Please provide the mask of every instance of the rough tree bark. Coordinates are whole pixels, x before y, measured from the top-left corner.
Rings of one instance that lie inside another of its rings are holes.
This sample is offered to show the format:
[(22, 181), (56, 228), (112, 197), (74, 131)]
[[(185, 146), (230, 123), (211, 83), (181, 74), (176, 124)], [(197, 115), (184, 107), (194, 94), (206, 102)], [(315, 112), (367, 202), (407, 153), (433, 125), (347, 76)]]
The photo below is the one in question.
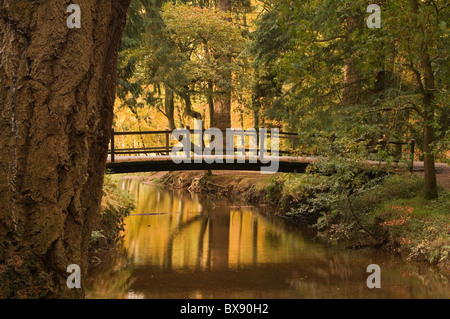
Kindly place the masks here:
[(77, 2), (81, 8), (81, 29), (68, 29), (66, 22), (68, 1), (58, 1), (0, 0), (0, 298), (83, 298), (84, 289), (69, 289), (66, 284), (68, 264), (78, 264), (82, 271), (81, 280), (86, 275), (88, 243), (93, 226), (99, 214), (108, 143), (112, 122), (116, 83), (117, 54), (126, 17), (129, 0), (81, 0)]

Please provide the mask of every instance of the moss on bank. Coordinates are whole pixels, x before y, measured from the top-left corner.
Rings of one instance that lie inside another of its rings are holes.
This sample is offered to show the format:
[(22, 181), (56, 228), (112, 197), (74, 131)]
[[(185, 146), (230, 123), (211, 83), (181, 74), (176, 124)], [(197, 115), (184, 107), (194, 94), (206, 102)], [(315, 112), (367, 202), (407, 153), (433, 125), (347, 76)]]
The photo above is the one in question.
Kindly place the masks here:
[(111, 175), (107, 174), (105, 177), (103, 189), (103, 195), (101, 207), (101, 217), (93, 232), (91, 234), (90, 247), (90, 259), (91, 263), (95, 263), (98, 258), (95, 254), (102, 251), (116, 248), (116, 244), (122, 239), (121, 232), (123, 230), (124, 220), (131, 212), (135, 207), (135, 201), (129, 193), (118, 186), (118, 180)]

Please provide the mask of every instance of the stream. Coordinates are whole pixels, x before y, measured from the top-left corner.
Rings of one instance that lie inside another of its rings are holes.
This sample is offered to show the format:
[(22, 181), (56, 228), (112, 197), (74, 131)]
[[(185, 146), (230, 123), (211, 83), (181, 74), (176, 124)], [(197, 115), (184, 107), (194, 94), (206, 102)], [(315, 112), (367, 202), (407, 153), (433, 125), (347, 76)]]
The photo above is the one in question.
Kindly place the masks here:
[[(310, 227), (294, 225), (285, 219), (274, 216), (263, 207), (236, 206), (231, 200), (210, 195), (196, 195), (184, 190), (170, 190), (147, 184), (135, 179), (120, 180), (121, 187), (129, 191), (137, 200), (136, 210), (125, 220), (123, 247), (118, 253), (102, 257), (100, 263), (92, 268), (85, 283), (87, 298), (130, 298), (161, 299), (252, 298), (256, 299), (275, 298), (289, 299), (304, 298), (450, 298), (449, 280), (429, 266), (407, 262), (391, 254), (370, 250), (352, 250), (333, 248), (315, 239), (315, 233)], [(381, 289), (367, 287), (366, 280), (371, 274), (366, 271), (370, 264), (379, 264), (381, 273)]]

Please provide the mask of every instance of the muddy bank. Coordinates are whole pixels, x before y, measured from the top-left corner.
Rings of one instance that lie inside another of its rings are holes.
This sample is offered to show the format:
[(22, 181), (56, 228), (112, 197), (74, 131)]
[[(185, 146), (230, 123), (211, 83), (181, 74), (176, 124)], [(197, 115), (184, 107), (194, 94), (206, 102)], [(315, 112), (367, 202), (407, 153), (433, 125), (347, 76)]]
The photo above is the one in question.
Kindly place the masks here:
[(239, 203), (267, 205), (272, 205), (271, 201), (266, 197), (266, 186), (274, 176), (279, 174), (269, 175), (263, 175), (258, 172), (246, 171), (241, 171), (237, 172), (231, 171), (179, 171), (177, 172), (160, 172), (145, 178), (144, 183), (149, 183), (162, 185), (169, 188), (178, 189), (186, 189), (191, 192), (207, 194), (215, 196), (225, 196), (234, 202)]
[(251, 206), (266, 207), (269, 212), (287, 219), (297, 224), (312, 225), (316, 223), (321, 211), (313, 211), (293, 216), (285, 214), (296, 204), (292, 202), (290, 197), (284, 198), (280, 201), (279, 194), (275, 194), (268, 185), (273, 185), (275, 181), (283, 180), (283, 173), (273, 174), (268, 175), (252, 171), (178, 171), (176, 172), (158, 172), (148, 176), (140, 177), (144, 183), (160, 185), (167, 188), (174, 189), (185, 189), (191, 192), (199, 194), (207, 194), (211, 196), (225, 197), (236, 206)]

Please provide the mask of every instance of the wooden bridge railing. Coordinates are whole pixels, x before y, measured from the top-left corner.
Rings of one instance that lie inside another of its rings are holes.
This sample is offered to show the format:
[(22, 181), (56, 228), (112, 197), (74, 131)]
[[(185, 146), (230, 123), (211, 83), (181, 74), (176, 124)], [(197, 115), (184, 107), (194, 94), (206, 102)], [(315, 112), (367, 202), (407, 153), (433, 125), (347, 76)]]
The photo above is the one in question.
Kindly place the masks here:
[[(168, 130), (152, 131), (119, 132), (116, 132), (113, 128), (111, 134), (110, 148), (108, 152), (111, 156), (111, 162), (115, 162), (115, 155), (126, 155), (147, 154), (151, 153), (162, 154), (169, 156), (172, 148), (171, 143), (170, 144), (172, 131)], [(115, 136), (126, 136), (128, 135), (165, 135), (165, 145), (155, 147), (133, 148), (115, 148)], [(297, 133), (287, 132), (279, 132), (279, 139), (289, 139), (291, 148), (290, 150), (278, 150), (279, 154), (283, 154), (292, 155), (300, 138)], [(408, 142), (394, 141), (380, 141), (376, 143), (379, 145), (391, 144), (401, 146), (406, 145), (410, 145), (410, 151), (409, 168), (412, 172), (414, 162), (415, 144), (415, 140), (413, 139)], [(257, 151), (257, 149), (241, 148), (239, 149), (235, 147), (235, 151), (245, 150), (245, 152), (253, 151)], [(186, 128), (191, 134), (197, 132), (188, 126)], [(239, 136), (239, 134), (245, 131), (238, 129), (235, 132), (235, 136)], [(266, 132), (269, 139), (271, 136), (270, 129)], [(266, 152), (271, 153), (271, 149), (267, 149)], [(258, 138), (259, 140), (259, 132), (257, 132)], [(361, 138), (359, 142), (364, 141)]]
[[(170, 136), (173, 132), (169, 130), (159, 131), (150, 131), (128, 132), (116, 132), (112, 128), (110, 146), (109, 153), (111, 156), (111, 162), (114, 162), (115, 158), (115, 155), (124, 155), (143, 154), (154, 153), (159, 154), (170, 155), (171, 149)], [(132, 148), (120, 149), (116, 148), (115, 143), (115, 136), (124, 136), (126, 135), (165, 135), (165, 145), (156, 147)], [(293, 150), (298, 139), (298, 135), (295, 133), (279, 132), (279, 139), (290, 139), (291, 141), (292, 148)], [(291, 150), (279, 150), (279, 154), (291, 154)], [(187, 126), (186, 128), (191, 134), (196, 133), (196, 131)], [(239, 136), (238, 134), (243, 130), (235, 130), (235, 136)], [(245, 151), (245, 152), (252, 151), (256, 151), (258, 150), (245, 148)], [(268, 139), (272, 136), (269, 130), (267, 134)], [(239, 149), (235, 147), (235, 150), (244, 150), (244, 149)], [(266, 152), (271, 153), (269, 148)], [(259, 132), (257, 132), (258, 136), (259, 139)]]

